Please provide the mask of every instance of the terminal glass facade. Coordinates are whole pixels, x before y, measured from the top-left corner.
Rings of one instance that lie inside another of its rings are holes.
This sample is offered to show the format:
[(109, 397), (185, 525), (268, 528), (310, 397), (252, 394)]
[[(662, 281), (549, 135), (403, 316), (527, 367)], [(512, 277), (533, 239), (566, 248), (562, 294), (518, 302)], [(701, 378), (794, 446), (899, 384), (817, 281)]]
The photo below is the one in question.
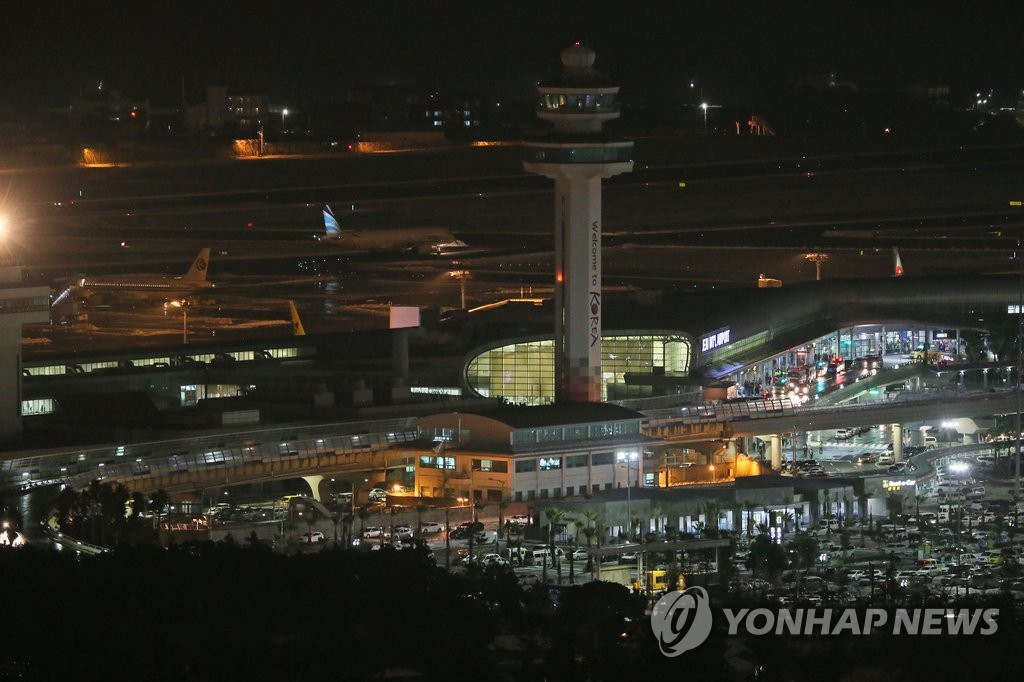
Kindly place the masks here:
[[(501, 397), (514, 404), (527, 405), (552, 404), (555, 396), (554, 349), (552, 339), (543, 339), (520, 342), (486, 350), (470, 360), (466, 372), (466, 381), (469, 389), (483, 397)], [(672, 335), (623, 335), (602, 337), (602, 401), (647, 397), (653, 394), (651, 385), (626, 385), (625, 374), (687, 376), (690, 370), (692, 345), (689, 338)]]

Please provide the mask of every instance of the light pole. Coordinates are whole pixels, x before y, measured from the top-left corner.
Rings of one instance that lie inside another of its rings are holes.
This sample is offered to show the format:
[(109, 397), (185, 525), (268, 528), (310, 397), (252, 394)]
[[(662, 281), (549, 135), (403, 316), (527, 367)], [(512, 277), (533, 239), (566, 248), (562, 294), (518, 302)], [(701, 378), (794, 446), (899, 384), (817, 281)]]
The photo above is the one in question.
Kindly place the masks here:
[(497, 544), (497, 537), (503, 535), (504, 522), (503, 515), (503, 507), (505, 499), (505, 481), (501, 479), (488, 478), (488, 481), (493, 482), (498, 482), (501, 486), (501, 497), (498, 504), (499, 518), (498, 530), (496, 534), (496, 546)]
[(460, 285), (460, 308), (465, 311), (466, 307), (466, 280), (471, 277), (470, 271), (465, 269), (457, 269), (449, 271), (449, 276), (459, 281)]
[(282, 123), (281, 125), (282, 133), (285, 129), (286, 117), (289, 113), (287, 108), (283, 108), (282, 111)]
[(707, 116), (708, 106), (707, 102), (702, 102), (700, 106), (703, 111), (704, 127), (704, 134), (707, 134)]
[(713, 464), (709, 465), (709, 470), (711, 474), (711, 482), (714, 483), (715, 481), (715, 467)]
[(183, 324), (182, 333), (183, 345), (187, 345), (188, 341), (188, 328), (187, 326), (188, 310), (190, 303), (189, 299), (185, 298), (183, 299), (177, 299), (169, 301), (168, 304), (173, 307), (181, 308), (183, 312)]
[[(620, 465), (625, 464), (627, 471), (627, 517), (626, 522), (629, 539), (633, 540), (631, 508), (631, 484), (630, 473), (633, 463), (638, 461), (638, 455), (635, 451), (628, 453), (618, 453), (617, 458)], [(639, 474), (639, 465), (638, 467), (638, 476)]]

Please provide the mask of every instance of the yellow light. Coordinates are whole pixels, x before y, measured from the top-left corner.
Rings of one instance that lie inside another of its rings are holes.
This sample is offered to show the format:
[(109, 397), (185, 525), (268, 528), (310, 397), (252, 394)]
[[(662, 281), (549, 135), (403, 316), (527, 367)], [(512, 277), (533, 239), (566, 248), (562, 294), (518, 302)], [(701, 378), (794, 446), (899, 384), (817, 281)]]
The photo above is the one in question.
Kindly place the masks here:
[(1009, 204), (1011, 206), (1022, 206), (1023, 201), (1010, 201)]

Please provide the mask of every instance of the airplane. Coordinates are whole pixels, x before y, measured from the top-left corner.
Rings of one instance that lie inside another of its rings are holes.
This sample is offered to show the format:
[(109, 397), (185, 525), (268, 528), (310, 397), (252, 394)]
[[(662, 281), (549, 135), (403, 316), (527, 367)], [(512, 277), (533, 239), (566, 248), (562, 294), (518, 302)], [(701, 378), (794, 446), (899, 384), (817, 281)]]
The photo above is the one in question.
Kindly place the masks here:
[(894, 265), (894, 277), (899, 277), (903, 276), (904, 272), (899, 253), (898, 248), (893, 247)]
[(184, 298), (204, 290), (213, 288), (215, 284), (207, 279), (210, 248), (202, 248), (195, 258), (187, 272), (181, 276), (174, 277), (152, 274), (109, 275), (92, 277), (87, 275), (76, 280), (55, 298), (52, 305), (56, 306), (69, 299), (75, 303), (84, 301), (93, 302), (98, 299), (104, 301), (114, 298), (161, 298), (165, 300)]
[(322, 209), (325, 232), (323, 236), (317, 238), (321, 241), (330, 242), (345, 249), (355, 252), (383, 252), (414, 253), (418, 255), (445, 256), (465, 253), (469, 248), (466, 243), (455, 237), (447, 228), (427, 227), (393, 228), (358, 230), (343, 230), (328, 204)]

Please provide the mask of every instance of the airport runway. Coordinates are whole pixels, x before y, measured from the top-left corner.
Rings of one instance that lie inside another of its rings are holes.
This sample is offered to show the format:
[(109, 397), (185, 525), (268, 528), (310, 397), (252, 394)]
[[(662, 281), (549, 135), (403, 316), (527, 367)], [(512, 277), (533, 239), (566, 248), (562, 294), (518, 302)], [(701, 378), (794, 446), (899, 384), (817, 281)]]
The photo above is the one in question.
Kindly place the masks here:
[[(9, 247), (32, 281), (59, 288), (76, 273), (148, 272), (181, 275), (200, 247), (212, 248), (209, 276), (219, 287), (195, 301), (188, 320), (194, 338), (289, 333), (288, 300), (294, 300), (310, 333), (384, 326), (387, 304), (459, 307), (460, 285), (448, 272), (454, 267), (471, 271), (466, 284), (467, 307), (519, 295), (549, 296), (553, 276), (552, 243), (553, 189), (549, 181), (525, 175), (508, 149), (488, 159), (486, 153), (430, 154), (352, 159), (272, 159), (188, 166), (40, 171), (15, 178), (32, 200), (21, 207), (22, 227)], [(988, 154), (897, 159), (889, 165), (844, 159), (799, 163), (685, 166), (678, 161), (646, 165), (639, 157), (633, 177), (606, 182), (603, 202), (605, 287), (653, 289), (682, 293), (755, 287), (759, 273), (789, 283), (813, 280), (817, 270), (805, 253), (827, 253), (823, 279), (892, 276), (892, 246), (899, 246), (907, 276), (1017, 271), (1011, 257), (1024, 213), (1008, 204), (1024, 181), (1024, 161), (1009, 160), (1005, 149)], [(322, 230), (321, 203), (331, 203), (341, 223), (365, 228), (437, 225), (448, 227), (471, 245), (495, 248), (495, 255), (469, 255), (455, 267), (447, 258), (349, 255), (313, 239)], [(138, 305), (90, 309), (88, 323), (63, 327), (27, 326), (27, 353), (91, 339), (171, 339), (181, 332), (180, 312)]]

